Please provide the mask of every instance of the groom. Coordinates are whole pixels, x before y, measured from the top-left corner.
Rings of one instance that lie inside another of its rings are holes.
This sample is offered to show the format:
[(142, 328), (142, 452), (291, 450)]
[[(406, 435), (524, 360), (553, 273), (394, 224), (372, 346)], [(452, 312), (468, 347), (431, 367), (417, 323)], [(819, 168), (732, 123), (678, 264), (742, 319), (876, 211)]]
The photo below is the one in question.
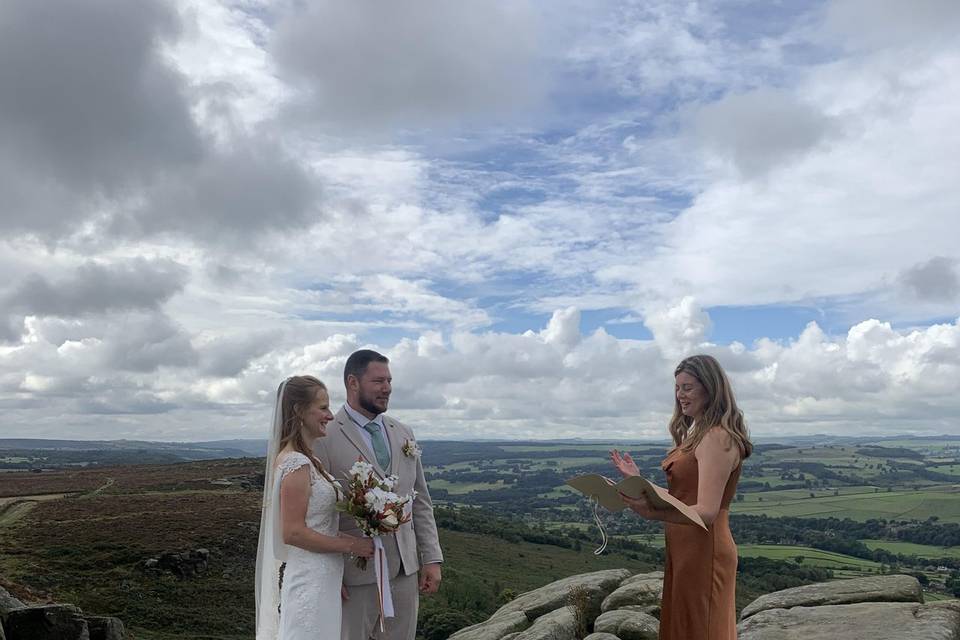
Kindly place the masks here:
[[(370, 463), (381, 477), (394, 474), (399, 479), (394, 491), (401, 496), (417, 492), (412, 505), (412, 520), (399, 528), (396, 534), (383, 537), (395, 613), (395, 617), (385, 619), (385, 633), (380, 633), (378, 600), (373, 564), (369, 563), (366, 570), (359, 570), (351, 559), (346, 560), (344, 571), (344, 595), (341, 640), (415, 640), (419, 593), (435, 593), (440, 585), (442, 556), (432, 505), (412, 429), (385, 415), (391, 393), (392, 379), (386, 357), (372, 350), (360, 350), (349, 356), (344, 369), (347, 402), (327, 427), (327, 437), (316, 439), (315, 452), (329, 473), (342, 482), (359, 457)], [(340, 530), (351, 535), (362, 536), (351, 517), (341, 516)]]

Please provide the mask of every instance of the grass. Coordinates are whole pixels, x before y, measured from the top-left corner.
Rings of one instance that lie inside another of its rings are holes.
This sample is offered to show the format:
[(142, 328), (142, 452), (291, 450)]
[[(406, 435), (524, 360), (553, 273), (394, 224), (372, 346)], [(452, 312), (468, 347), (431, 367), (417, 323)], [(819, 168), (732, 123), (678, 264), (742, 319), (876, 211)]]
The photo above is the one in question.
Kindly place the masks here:
[(881, 564), (873, 561), (837, 553), (799, 546), (756, 544), (743, 544), (738, 546), (738, 554), (742, 557), (763, 557), (778, 560), (794, 561), (799, 556), (803, 557), (802, 563), (834, 570), (837, 577), (852, 577), (875, 573), (880, 570)]
[(665, 546), (665, 538), (664, 534), (635, 534), (627, 536), (628, 539), (636, 542), (640, 542), (649, 546), (661, 548)]
[[(253, 474), (262, 468), (259, 460), (241, 463), (146, 466), (35, 474), (23, 478), (17, 487), (29, 495), (65, 485), (85, 489), (88, 494), (32, 503), (33, 507), (5, 526), (0, 537), (0, 574), (36, 595), (36, 599), (75, 603), (91, 615), (109, 615), (121, 618), (138, 640), (170, 640), (183, 637), (234, 640), (250, 638), (253, 624), (253, 574), (261, 496), (259, 491), (225, 490), (210, 484), (210, 479)], [(136, 568), (139, 562), (165, 551), (183, 551), (205, 547), (212, 553), (208, 572), (187, 581), (168, 575), (149, 575)]]
[[(182, 637), (239, 640), (253, 637), (253, 569), (261, 493), (212, 485), (210, 481), (225, 478), (252, 478), (263, 470), (261, 459), (237, 459), (162, 465), (142, 465), (35, 473), (5, 472), (0, 483), (0, 573), (41, 599), (76, 603), (89, 613), (121, 617), (138, 640), (171, 640)], [(443, 590), (435, 597), (422, 599), (422, 609), (451, 608), (478, 616), (496, 607), (505, 588), (519, 593), (572, 574), (621, 566), (635, 571), (656, 569), (629, 555), (593, 556), (593, 546), (584, 543), (580, 550), (504, 540), (475, 534), (440, 530), (446, 560)], [(935, 514), (941, 522), (960, 522), (960, 491), (950, 485), (888, 492), (864, 486), (814, 490), (784, 490), (745, 494), (745, 501), (733, 503), (734, 513), (843, 518), (925, 519)], [(803, 564), (833, 569), (837, 578), (875, 573), (880, 563), (804, 547), (742, 544), (739, 555), (789, 561), (803, 555)], [(211, 551), (211, 567), (205, 574), (189, 580), (143, 574), (136, 564), (165, 550), (183, 551), (203, 547)], [(764, 453), (762, 470), (773, 486), (781, 482), (773, 467), (789, 468), (791, 460), (857, 466), (850, 473), (878, 460), (854, 455), (853, 448), (807, 448)], [(960, 550), (867, 539), (867, 546), (923, 557), (960, 557)], [(609, 445), (574, 445), (578, 449), (596, 450), (597, 456), (555, 459), (557, 471), (604, 460)], [(460, 495), (475, 490), (498, 489), (504, 484), (430, 482), (431, 487)], [(504, 458), (523, 458), (523, 452), (563, 450), (565, 445), (507, 446)], [(663, 535), (628, 536), (651, 546), (663, 546)], [(527, 469), (545, 468), (548, 459), (531, 459), (520, 465)], [(25, 507), (9, 507), (24, 496), (43, 496)], [(547, 525), (592, 529), (592, 523), (553, 523)], [(445, 468), (478, 469), (476, 462), (464, 462)], [(544, 495), (565, 496), (568, 489), (557, 486)], [(960, 468), (945, 456), (939, 466)]]
[(943, 547), (896, 541), (863, 539), (862, 541), (870, 550), (880, 549), (899, 554), (908, 555), (914, 555), (921, 558), (939, 559), (940, 558), (955, 558), (960, 559), (960, 547)]
[[(6, 523), (0, 536), (0, 574), (33, 595), (34, 599), (75, 603), (91, 615), (113, 615), (122, 619), (138, 640), (169, 640), (184, 638), (251, 639), (253, 623), (253, 573), (261, 497), (259, 492), (214, 486), (210, 480), (258, 472), (260, 462), (249, 461), (242, 465), (198, 463), (24, 475), (17, 489), (29, 495), (66, 486), (84, 489), (84, 494), (37, 502)], [(442, 605), (487, 614), (497, 607), (504, 588), (519, 593), (572, 574), (607, 568), (653, 569), (648, 563), (621, 554), (594, 556), (587, 544), (580, 550), (521, 542), (511, 543), (487, 536), (441, 530), (441, 543), (446, 557), (443, 592), (434, 599), (424, 598), (423, 609)], [(185, 581), (169, 575), (149, 575), (137, 568), (139, 563), (164, 551), (184, 551), (199, 548), (211, 550), (209, 571)]]
[(455, 483), (440, 479), (430, 480), (429, 485), (431, 489), (444, 489), (448, 491), (450, 495), (461, 495), (469, 493), (473, 491), (478, 491), (502, 489), (505, 485), (500, 481), (493, 483), (482, 483), (478, 482), (464, 483)]
[(826, 517), (849, 518), (859, 521), (874, 519), (899, 520), (925, 520), (932, 516), (938, 516), (941, 522), (960, 522), (960, 490), (944, 487), (936, 487), (918, 491), (906, 490), (892, 491), (846, 493), (842, 491), (838, 497), (831, 492), (815, 491), (818, 497), (810, 498), (808, 490), (802, 490), (746, 494), (744, 502), (735, 502), (731, 507), (732, 513), (755, 515), (765, 514), (771, 517)]
[(930, 470), (936, 472), (956, 476), (958, 476), (958, 480), (960, 480), (960, 464), (942, 464), (938, 465), (934, 465), (929, 467)]
[[(574, 574), (613, 568), (627, 568), (636, 572), (658, 568), (642, 561), (632, 559), (624, 555), (607, 553), (597, 557), (587, 545), (580, 551), (524, 542), (512, 543), (497, 538), (469, 533), (440, 530), (441, 546), (445, 555), (444, 580), (473, 577), (485, 584), (498, 583), (519, 593)], [(497, 558), (497, 562), (491, 562), (491, 558)]]

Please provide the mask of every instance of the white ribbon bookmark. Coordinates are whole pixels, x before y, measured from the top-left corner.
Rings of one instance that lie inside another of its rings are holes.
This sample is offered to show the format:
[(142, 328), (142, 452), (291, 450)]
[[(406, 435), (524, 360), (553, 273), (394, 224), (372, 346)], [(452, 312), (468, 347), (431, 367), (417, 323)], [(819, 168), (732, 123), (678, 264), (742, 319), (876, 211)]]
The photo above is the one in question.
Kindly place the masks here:
[(380, 630), (384, 633), (384, 619), (394, 617), (394, 608), (393, 604), (389, 578), (389, 569), (382, 540), (379, 536), (373, 538), (375, 547), (374, 562), (377, 583), (378, 595), (378, 600), (380, 612)]
[(599, 499), (595, 496), (591, 496), (591, 500), (593, 503), (593, 514), (594, 520), (602, 536), (602, 543), (600, 547), (594, 551), (594, 555), (601, 555), (605, 550), (608, 543), (608, 539), (603, 525), (598, 513), (599, 503)]

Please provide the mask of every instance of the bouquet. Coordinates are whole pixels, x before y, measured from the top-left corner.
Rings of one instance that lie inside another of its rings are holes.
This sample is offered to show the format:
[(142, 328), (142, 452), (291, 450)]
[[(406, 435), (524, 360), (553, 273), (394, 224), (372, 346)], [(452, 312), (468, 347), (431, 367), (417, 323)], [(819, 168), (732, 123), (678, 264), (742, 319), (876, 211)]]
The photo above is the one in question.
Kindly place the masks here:
[[(377, 476), (372, 465), (360, 459), (350, 468), (344, 499), (337, 503), (337, 510), (353, 516), (358, 527), (366, 536), (376, 538), (382, 535), (393, 533), (403, 524), (411, 520), (411, 516), (405, 513), (405, 506), (412, 501), (416, 494), (401, 497), (393, 491), (397, 481), (397, 476), (389, 476), (382, 479)], [(367, 558), (356, 558), (356, 566), (365, 570), (367, 562)]]

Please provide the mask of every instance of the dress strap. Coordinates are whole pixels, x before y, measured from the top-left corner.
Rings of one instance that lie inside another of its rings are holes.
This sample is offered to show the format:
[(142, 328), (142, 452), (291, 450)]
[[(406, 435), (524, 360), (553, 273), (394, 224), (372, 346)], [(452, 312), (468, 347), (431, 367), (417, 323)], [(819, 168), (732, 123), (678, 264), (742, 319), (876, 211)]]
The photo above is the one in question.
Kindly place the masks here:
[(308, 457), (296, 451), (293, 451), (286, 454), (282, 457), (278, 459), (277, 468), (277, 477), (282, 480), (285, 476), (299, 469), (304, 466), (308, 466), (312, 467), (312, 463)]

